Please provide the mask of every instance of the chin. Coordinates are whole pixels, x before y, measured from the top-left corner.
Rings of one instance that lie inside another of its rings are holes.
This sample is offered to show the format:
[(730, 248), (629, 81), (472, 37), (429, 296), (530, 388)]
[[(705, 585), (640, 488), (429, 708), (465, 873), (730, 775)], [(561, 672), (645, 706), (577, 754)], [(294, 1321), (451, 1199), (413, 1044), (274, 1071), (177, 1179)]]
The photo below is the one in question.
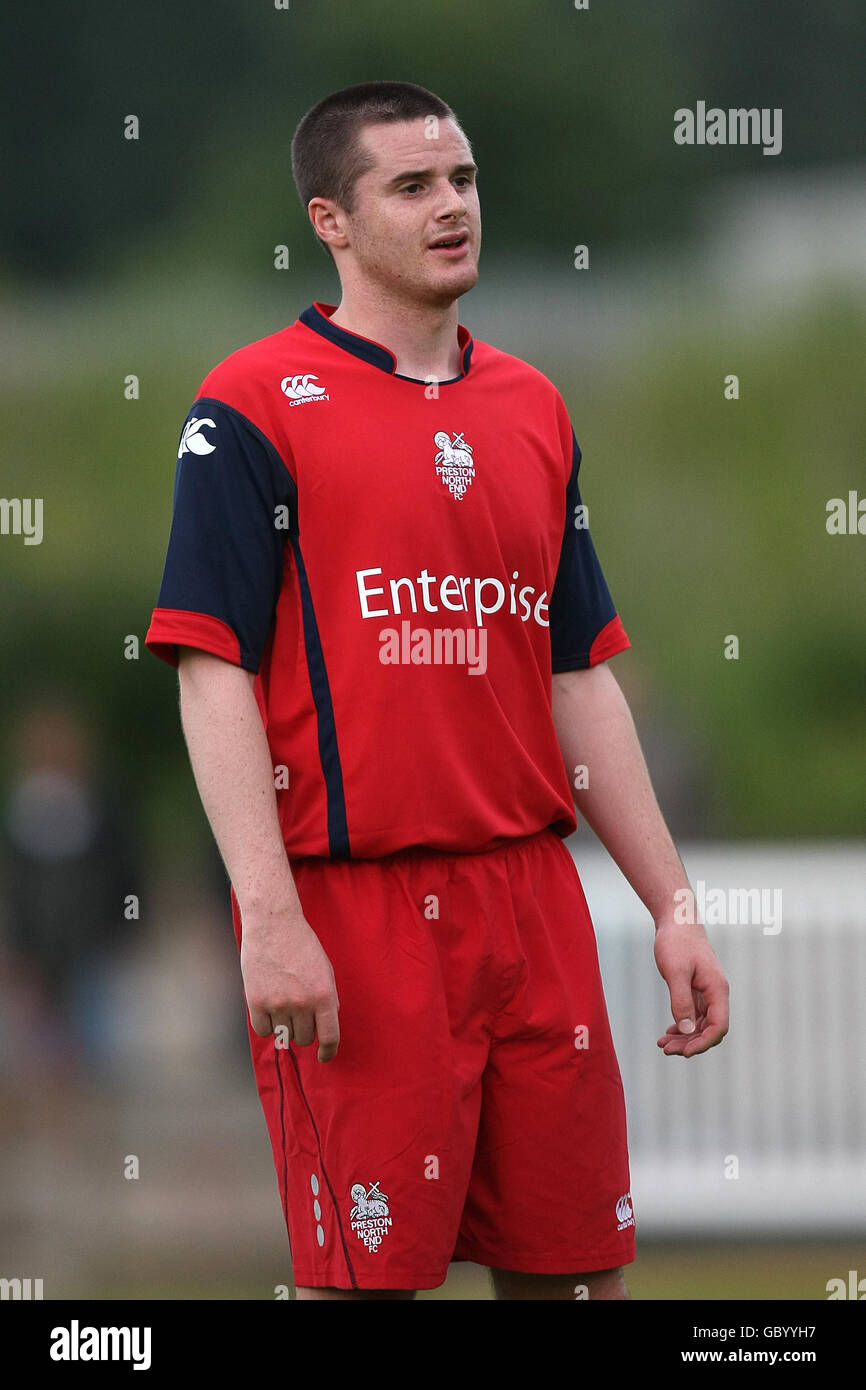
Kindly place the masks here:
[(443, 275), (430, 285), (431, 291), (444, 302), (451, 302), (472, 289), (477, 282), (479, 274), (477, 264), (470, 267), (460, 267), (459, 272), (456, 268), (454, 273)]

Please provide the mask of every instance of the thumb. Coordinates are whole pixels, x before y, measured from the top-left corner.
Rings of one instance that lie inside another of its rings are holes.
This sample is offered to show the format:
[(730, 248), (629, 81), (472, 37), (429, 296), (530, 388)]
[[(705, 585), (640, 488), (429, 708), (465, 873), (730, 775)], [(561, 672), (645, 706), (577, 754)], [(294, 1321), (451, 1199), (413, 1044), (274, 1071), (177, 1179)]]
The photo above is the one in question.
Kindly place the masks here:
[(693, 1034), (696, 1028), (695, 1007), (691, 987), (691, 977), (684, 971), (679, 971), (668, 981), (672, 1016), (682, 1034)]

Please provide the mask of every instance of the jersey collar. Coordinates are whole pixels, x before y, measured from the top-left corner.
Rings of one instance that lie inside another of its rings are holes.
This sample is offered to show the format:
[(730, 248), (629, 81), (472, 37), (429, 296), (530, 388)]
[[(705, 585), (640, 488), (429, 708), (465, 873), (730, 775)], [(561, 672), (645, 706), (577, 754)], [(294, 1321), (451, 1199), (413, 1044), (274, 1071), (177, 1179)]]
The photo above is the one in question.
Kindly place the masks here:
[[(340, 347), (367, 362), (400, 379), (425, 382), (396, 373), (396, 359), (393, 353), (383, 345), (331, 322), (331, 316), (338, 306), (315, 302), (300, 314), (299, 321)], [(458, 341), (461, 351), (461, 375), (440, 383), (441, 385), (460, 380), (468, 374), (473, 346), (473, 339), (465, 326), (459, 324), (457, 329)]]

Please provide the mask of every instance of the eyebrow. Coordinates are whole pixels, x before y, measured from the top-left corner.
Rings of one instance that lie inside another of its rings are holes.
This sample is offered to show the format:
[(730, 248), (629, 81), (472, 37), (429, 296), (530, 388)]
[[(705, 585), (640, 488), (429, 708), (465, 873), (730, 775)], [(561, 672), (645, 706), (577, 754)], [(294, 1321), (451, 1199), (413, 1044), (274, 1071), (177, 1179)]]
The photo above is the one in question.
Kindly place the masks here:
[[(401, 172), (388, 181), (386, 187), (391, 188), (407, 181), (427, 178), (435, 174), (435, 170), (429, 168), (425, 169)], [(477, 172), (478, 166), (473, 162), (458, 164), (451, 171), (451, 176), (462, 173), (472, 173)]]

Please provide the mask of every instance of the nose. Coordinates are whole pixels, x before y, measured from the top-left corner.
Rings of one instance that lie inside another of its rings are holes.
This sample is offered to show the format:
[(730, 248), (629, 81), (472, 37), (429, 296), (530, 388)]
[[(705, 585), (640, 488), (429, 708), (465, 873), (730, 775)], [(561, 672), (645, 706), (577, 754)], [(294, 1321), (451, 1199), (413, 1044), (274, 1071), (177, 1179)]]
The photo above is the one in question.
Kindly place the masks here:
[(444, 217), (448, 216), (459, 217), (467, 212), (467, 205), (459, 190), (446, 178), (442, 182), (442, 190), (441, 205), (436, 217)]

